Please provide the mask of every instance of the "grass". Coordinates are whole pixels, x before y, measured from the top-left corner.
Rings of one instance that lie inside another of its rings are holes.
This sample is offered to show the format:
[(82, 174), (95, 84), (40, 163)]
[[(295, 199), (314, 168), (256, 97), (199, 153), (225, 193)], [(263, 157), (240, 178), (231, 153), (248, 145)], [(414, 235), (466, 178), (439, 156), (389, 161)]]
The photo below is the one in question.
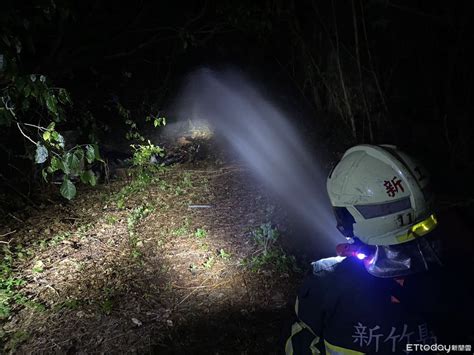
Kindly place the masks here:
[(203, 264), (202, 264), (205, 269), (211, 269), (215, 263), (215, 259), (214, 256), (209, 256)]
[(134, 167), (129, 169), (129, 175), (132, 179), (130, 183), (123, 187), (119, 192), (114, 195), (113, 199), (118, 209), (125, 209), (129, 197), (143, 191), (152, 184), (158, 184), (161, 190), (166, 190), (171, 186), (158, 177), (159, 175), (167, 170), (167, 167), (159, 165), (150, 164), (150, 155), (155, 151), (152, 149), (162, 149), (151, 145), (147, 146), (143, 145), (138, 145), (133, 157), (133, 161)]
[(41, 260), (37, 260), (34, 265), (32, 269), (32, 272), (35, 273), (42, 273), (44, 270), (44, 264)]
[(180, 237), (185, 236), (189, 234), (189, 228), (190, 222), (189, 217), (186, 217), (182, 225), (172, 230), (171, 233), (173, 236), (177, 236)]
[(138, 224), (141, 220), (145, 218), (154, 211), (154, 207), (150, 205), (145, 204), (137, 207), (132, 210), (129, 214), (127, 221), (127, 227), (129, 234), (129, 243), (131, 247), (131, 255), (133, 259), (140, 259), (142, 255), (140, 249), (143, 245), (143, 242), (136, 236), (135, 229)]
[(15, 353), (16, 350), (18, 346), (22, 343), (26, 341), (30, 338), (30, 334), (27, 332), (21, 330), (13, 333), (8, 342), (5, 346), (5, 349), (9, 351), (9, 353)]
[(80, 225), (77, 230), (77, 233), (81, 235), (82, 236), (86, 234), (86, 233), (92, 229), (93, 225), (92, 223), (85, 223), (81, 225)]
[(118, 221), (118, 217), (111, 215), (107, 215), (106, 218), (106, 223), (110, 225), (115, 225)]
[(110, 298), (106, 298), (100, 305), (101, 312), (107, 315), (110, 315), (112, 311), (113, 307), (113, 303), (111, 299)]
[[(33, 275), (43, 273), (46, 267), (44, 261), (40, 259), (34, 260), (33, 258), (41, 252), (59, 245), (70, 238), (73, 235), (78, 235), (82, 238), (86, 237), (88, 232), (95, 226), (91, 223), (86, 223), (81, 225), (74, 231), (65, 231), (57, 233), (50, 238), (44, 238), (36, 241), (29, 246), (18, 244), (14, 246), (7, 245), (3, 245), (2, 259), (0, 261), (0, 320), (6, 319), (11, 315), (12, 311), (20, 306), (24, 306), (37, 311), (41, 311), (45, 309), (42, 304), (30, 299), (23, 293), (22, 288), (26, 283), (23, 277), (19, 276), (15, 270), (14, 266), (17, 261), (27, 262), (33, 259), (30, 271)], [(141, 256), (140, 248), (144, 245), (135, 235), (135, 229), (139, 222), (153, 211), (153, 207), (149, 205), (145, 204), (132, 209), (127, 219), (127, 224), (130, 240), (130, 244), (132, 248), (131, 255), (133, 259), (139, 259)], [(135, 191), (142, 190), (150, 182), (143, 178), (137, 180), (129, 186), (122, 189), (118, 194), (118, 205), (123, 205), (119, 201), (125, 201), (128, 196)], [(105, 217), (106, 223), (112, 225), (118, 222), (118, 217), (110, 215)], [(75, 308), (75, 302), (71, 301), (63, 306), (67, 308)], [(104, 311), (107, 311), (107, 302), (104, 303)]]
[(191, 174), (189, 172), (185, 172), (183, 176), (182, 184), (181, 184), (183, 188), (192, 188), (193, 186), (193, 184), (191, 178)]
[[(44, 309), (44, 306), (34, 301), (30, 300), (22, 293), (21, 288), (27, 282), (22, 278), (17, 276), (13, 269), (14, 260), (18, 258), (18, 251), (5, 245), (3, 249), (4, 256), (0, 263), (0, 320), (8, 318), (10, 316), (12, 308), (16, 305), (20, 305), (27, 306), (33, 309), (40, 311)], [(20, 250), (25, 250), (22, 246)]]
[(78, 309), (81, 304), (81, 301), (77, 299), (73, 298), (74, 299), (68, 299), (62, 302), (57, 304), (54, 308), (58, 310), (63, 309), (75, 310)]
[(121, 210), (125, 209), (127, 200), (132, 194), (136, 194), (142, 191), (149, 185), (151, 181), (148, 181), (144, 179), (134, 179), (131, 183), (121, 189), (114, 197), (117, 208)]
[(150, 205), (146, 204), (144, 204), (133, 209), (130, 213), (127, 219), (127, 227), (130, 233), (134, 233), (133, 232), (137, 224), (151, 213), (154, 211), (154, 207)]
[[(13, 266), (16, 261), (27, 261), (34, 258), (38, 251), (43, 251), (49, 248), (53, 248), (73, 236), (71, 232), (66, 231), (55, 234), (52, 238), (39, 240), (28, 247), (21, 244), (15, 246), (3, 245), (3, 257), (0, 261), (0, 320), (8, 317), (15, 306), (25, 306), (38, 311), (44, 311), (44, 305), (35, 301), (28, 299), (23, 293), (21, 289), (27, 282), (16, 274)], [(31, 271), (32, 275), (44, 272), (45, 264), (39, 259), (34, 261)], [(92, 227), (91, 222), (78, 227), (76, 233), (83, 237)]]
[(225, 250), (221, 248), (218, 255), (219, 255), (220, 258), (226, 260), (230, 259), (231, 255), (231, 254), (226, 252)]
[(206, 238), (208, 234), (206, 230), (201, 228), (197, 228), (194, 234), (195, 237), (199, 239), (202, 239)]
[(243, 260), (243, 264), (249, 267), (253, 271), (258, 271), (270, 266), (280, 272), (287, 272), (291, 270), (297, 272), (299, 271), (294, 257), (286, 254), (277, 242), (280, 236), (279, 231), (273, 227), (271, 223), (264, 223), (251, 232), (250, 236), (256, 248), (253, 255)]
[[(194, 186), (191, 178), (191, 174), (189, 172), (185, 172), (183, 175), (182, 180), (177, 183), (174, 187), (173, 189), (174, 191), (174, 195), (179, 196), (183, 195), (189, 192), (189, 190), (193, 188)], [(168, 184), (167, 186), (168, 188), (172, 188), (172, 186)]]
[(200, 242), (199, 245), (199, 249), (205, 252), (208, 252), (210, 250), (210, 246), (208, 244), (204, 242)]

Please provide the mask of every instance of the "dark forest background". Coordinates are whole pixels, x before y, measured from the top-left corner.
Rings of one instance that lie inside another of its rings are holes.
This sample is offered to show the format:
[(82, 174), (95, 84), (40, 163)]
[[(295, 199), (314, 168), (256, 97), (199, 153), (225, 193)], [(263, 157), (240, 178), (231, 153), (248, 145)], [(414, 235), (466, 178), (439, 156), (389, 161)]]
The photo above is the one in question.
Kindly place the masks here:
[[(58, 169), (51, 160), (53, 151), (59, 157), (66, 157), (68, 143), (85, 144), (82, 156), (92, 154), (87, 163), (95, 161), (92, 147), (98, 147), (105, 155), (110, 140), (138, 139), (133, 131), (147, 129), (147, 119), (166, 116), (170, 122), (174, 118), (166, 110), (187, 73), (202, 66), (239, 68), (267, 90), (271, 98), (278, 104), (305, 113), (295, 115), (295, 124), (304, 131), (309, 140), (324, 146), (332, 153), (339, 153), (355, 143), (389, 143), (398, 145), (422, 159), (433, 174), (436, 189), (465, 205), (473, 202), (472, 118), (473, 110), (473, 2), (361, 0), (304, 1), (269, 0), (265, 1), (177, 1), (167, 2), (57, 1), (3, 2), (0, 14), (0, 130), (0, 176), (2, 213), (15, 206), (11, 200), (31, 201), (39, 187), (45, 185), (41, 168), (53, 167), (43, 173), (46, 180)], [(51, 153), (47, 159), (38, 150), (39, 143)]]

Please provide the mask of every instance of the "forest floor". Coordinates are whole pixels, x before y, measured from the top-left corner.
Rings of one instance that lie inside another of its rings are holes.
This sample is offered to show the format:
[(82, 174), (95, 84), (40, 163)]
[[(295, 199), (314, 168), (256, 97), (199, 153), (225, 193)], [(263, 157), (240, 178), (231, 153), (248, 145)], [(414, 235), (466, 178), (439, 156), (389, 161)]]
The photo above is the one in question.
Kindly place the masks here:
[(1, 246), (4, 252), (2, 291), (0, 298), (2, 320), (1, 343), (4, 353), (119, 353), (228, 354), (276, 353), (282, 350), (282, 335), (291, 319), (295, 294), (302, 277), (292, 257), (288, 256), (276, 241), (279, 231), (284, 235), (284, 219), (277, 205), (264, 191), (262, 187), (252, 183), (248, 171), (240, 165), (217, 165), (203, 163), (199, 165), (187, 164), (166, 168), (151, 182), (145, 184), (135, 180), (121, 180), (91, 188), (80, 188), (77, 198), (71, 202), (51, 197), (41, 206), (10, 214), (2, 221), (0, 234), (10, 233)]

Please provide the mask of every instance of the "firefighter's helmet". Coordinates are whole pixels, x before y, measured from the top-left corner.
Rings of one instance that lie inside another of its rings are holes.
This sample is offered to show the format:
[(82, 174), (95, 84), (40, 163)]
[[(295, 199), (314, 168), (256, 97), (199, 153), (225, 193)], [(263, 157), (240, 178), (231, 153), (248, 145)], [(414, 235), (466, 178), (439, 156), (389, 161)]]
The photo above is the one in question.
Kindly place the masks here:
[(429, 177), (427, 171), (413, 159), (394, 146), (386, 145), (358, 145), (347, 150), (342, 158), (329, 175), (327, 182), (328, 193), (338, 222), (338, 229), (348, 238), (359, 238), (364, 244), (375, 245), (395, 245), (413, 240), (428, 233), (436, 227), (437, 222), (432, 210), (432, 198), (429, 192)]

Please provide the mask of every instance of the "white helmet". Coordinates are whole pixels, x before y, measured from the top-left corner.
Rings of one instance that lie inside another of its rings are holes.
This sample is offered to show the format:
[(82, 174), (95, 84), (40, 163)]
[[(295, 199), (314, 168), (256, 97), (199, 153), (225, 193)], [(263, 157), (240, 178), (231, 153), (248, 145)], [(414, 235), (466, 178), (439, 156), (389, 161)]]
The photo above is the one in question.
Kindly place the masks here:
[(338, 229), (348, 238), (359, 238), (364, 244), (375, 245), (393, 245), (406, 242), (428, 233), (436, 227), (437, 221), (431, 210), (432, 200), (428, 190), (429, 178), (428, 174), (421, 165), (394, 146), (386, 145), (359, 145), (349, 149), (330, 174), (327, 181), (327, 190), (338, 221)]

